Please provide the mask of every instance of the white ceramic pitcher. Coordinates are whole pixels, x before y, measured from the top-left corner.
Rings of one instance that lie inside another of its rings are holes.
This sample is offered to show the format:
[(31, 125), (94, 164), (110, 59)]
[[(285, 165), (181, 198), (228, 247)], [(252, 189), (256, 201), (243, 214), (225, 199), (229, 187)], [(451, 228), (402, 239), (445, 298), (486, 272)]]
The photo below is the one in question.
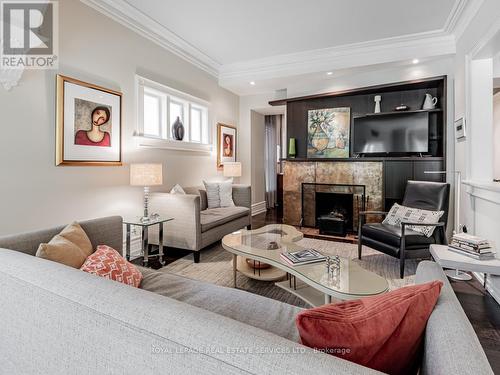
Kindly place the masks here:
[(432, 95), (427, 93), (426, 95), (425, 93), (425, 98), (424, 103), (422, 109), (434, 109), (436, 106), (438, 99), (437, 97), (432, 97)]

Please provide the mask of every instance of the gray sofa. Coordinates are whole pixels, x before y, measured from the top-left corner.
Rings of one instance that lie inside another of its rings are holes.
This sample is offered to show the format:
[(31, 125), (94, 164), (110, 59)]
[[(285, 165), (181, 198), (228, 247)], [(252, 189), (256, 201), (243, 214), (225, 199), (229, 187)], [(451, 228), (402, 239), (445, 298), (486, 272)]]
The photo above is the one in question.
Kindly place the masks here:
[[(144, 278), (140, 289), (131, 287), (33, 256), (40, 242), (45, 242), (61, 231), (61, 227), (42, 231), (0, 238), (0, 299), (0, 373), (29, 375), (34, 374), (269, 374), (373, 374), (377, 372), (329, 355), (317, 352), (298, 344), (293, 318), (301, 309), (286, 304), (239, 290), (221, 287), (158, 271), (141, 268)], [(416, 280), (420, 283), (440, 278), (445, 284), (440, 297), (427, 325), (421, 374), (494, 374), (473, 330), (440, 267), (433, 262), (425, 261), (418, 266)], [(107, 244), (121, 252), (123, 239), (121, 217), (112, 217), (80, 223), (94, 245)]]
[[(208, 209), (206, 192), (203, 187), (184, 187), (186, 194), (152, 193), (150, 200), (150, 212), (175, 218), (164, 225), (164, 245), (193, 251), (195, 263), (199, 261), (200, 250), (220, 240), (226, 235), (250, 225), (251, 221), (251, 187), (247, 185), (235, 185), (233, 187), (233, 200), (236, 206)], [(149, 243), (158, 245), (159, 240), (157, 227), (150, 229)]]

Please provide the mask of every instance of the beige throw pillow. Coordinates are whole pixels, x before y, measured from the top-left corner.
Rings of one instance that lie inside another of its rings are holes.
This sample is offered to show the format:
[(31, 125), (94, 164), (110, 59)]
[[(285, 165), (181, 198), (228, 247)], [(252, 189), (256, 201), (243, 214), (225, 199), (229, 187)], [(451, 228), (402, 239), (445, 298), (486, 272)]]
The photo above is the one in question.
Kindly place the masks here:
[(49, 243), (41, 243), (35, 255), (38, 257), (57, 262), (78, 269), (82, 266), (88, 256), (93, 253), (92, 245), (88, 237), (85, 232), (78, 223), (74, 222), (66, 227), (57, 235), (53, 237)]
[(233, 178), (220, 182), (211, 182), (203, 181), (205, 188), (207, 196), (207, 200), (208, 208), (230, 207), (235, 206), (234, 202), (232, 198), (232, 190)]

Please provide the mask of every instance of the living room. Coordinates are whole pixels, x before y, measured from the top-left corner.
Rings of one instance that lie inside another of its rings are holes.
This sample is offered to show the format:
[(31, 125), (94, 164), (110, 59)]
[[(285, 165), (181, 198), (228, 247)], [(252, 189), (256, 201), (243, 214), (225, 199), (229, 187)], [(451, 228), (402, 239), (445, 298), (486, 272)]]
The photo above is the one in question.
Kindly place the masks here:
[(17, 374), (298, 373), (481, 374), (500, 373), (500, 258), (498, 254), (500, 214), (500, 5), (497, 0), (345, 1), (230, 1), (111, 0), (5, 1), (1, 5), (0, 108), (5, 117), (0, 145), (2, 177), (0, 214), (1, 308), (0, 373)]

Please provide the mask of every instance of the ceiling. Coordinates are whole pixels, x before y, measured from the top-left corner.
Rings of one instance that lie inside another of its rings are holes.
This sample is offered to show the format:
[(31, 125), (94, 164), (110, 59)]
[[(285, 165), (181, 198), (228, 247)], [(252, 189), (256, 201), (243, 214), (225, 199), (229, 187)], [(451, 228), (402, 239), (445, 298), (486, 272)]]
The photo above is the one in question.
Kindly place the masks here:
[(125, 0), (131, 5), (164, 26), (220, 64), (225, 64), (323, 48), (442, 29), (455, 3), (455, 0), (381, 0), (375, 1), (357, 0), (210, 0)]
[(400, 63), (410, 64), (414, 57), (425, 61), (455, 54), (455, 41), (477, 10), (482, 0), (307, 0), (91, 0), (80, 0), (146, 37), (216, 77), (220, 85), (240, 95), (246, 95), (284, 88), (299, 77), (303, 78), (332, 71), (339, 72), (344, 70)]

